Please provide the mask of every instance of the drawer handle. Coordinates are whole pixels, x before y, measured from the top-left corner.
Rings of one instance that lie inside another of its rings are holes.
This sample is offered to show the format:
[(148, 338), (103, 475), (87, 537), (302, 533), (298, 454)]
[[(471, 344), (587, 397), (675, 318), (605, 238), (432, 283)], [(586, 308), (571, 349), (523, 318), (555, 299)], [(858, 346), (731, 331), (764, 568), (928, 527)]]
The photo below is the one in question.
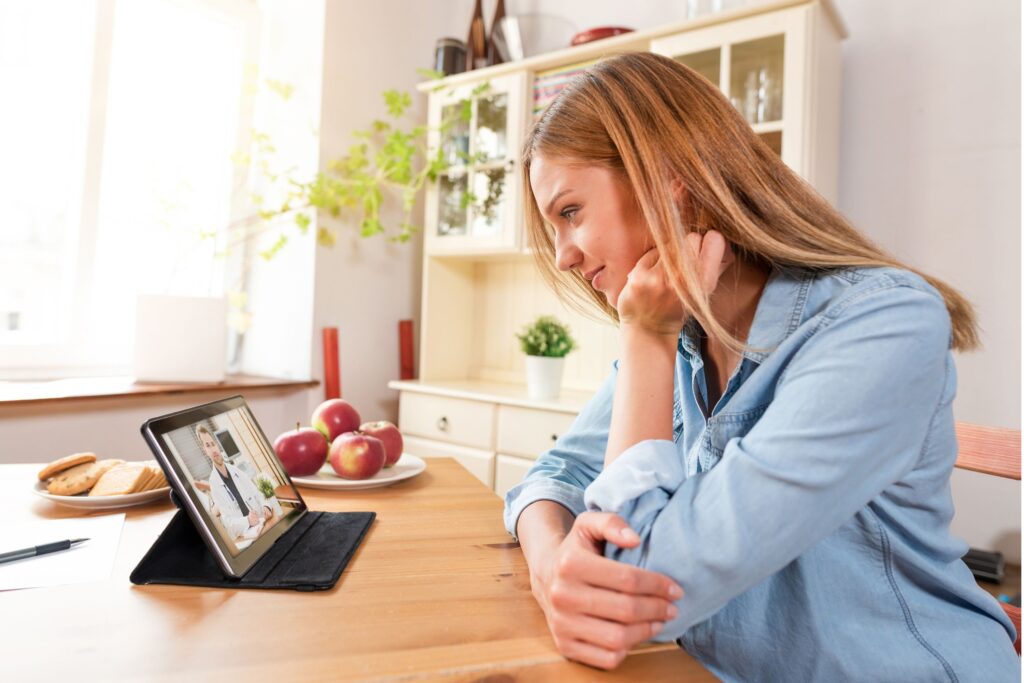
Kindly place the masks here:
[(443, 416), (437, 421), (436, 425), (439, 430), (443, 432), (447, 432), (449, 424), (447, 417)]
[(551, 440), (552, 442), (556, 442), (558, 438), (558, 435), (556, 434), (552, 434), (551, 436)]

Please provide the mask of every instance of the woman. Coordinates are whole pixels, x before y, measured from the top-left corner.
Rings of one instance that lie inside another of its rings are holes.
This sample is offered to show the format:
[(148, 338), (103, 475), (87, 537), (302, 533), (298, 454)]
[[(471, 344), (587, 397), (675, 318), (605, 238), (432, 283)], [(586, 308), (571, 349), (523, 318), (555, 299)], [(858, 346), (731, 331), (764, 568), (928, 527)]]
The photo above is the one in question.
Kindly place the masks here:
[[(212, 468), (209, 479), (205, 484), (220, 514), (221, 521), (235, 542), (240, 540), (249, 530), (270, 520), (273, 514), (272, 501), (263, 497), (251, 480), (238, 468), (224, 461), (220, 446), (214, 436), (207, 427), (201, 425), (195, 428), (195, 433), (204, 453), (211, 461)], [(196, 486), (202, 489), (206, 487)]]
[(972, 308), (955, 290), (902, 264), (867, 240), (764, 145), (716, 88), (694, 72), (664, 56), (632, 54), (601, 61), (569, 85), (535, 125), (523, 149), (527, 226), (541, 268), (558, 291), (579, 306), (594, 303), (619, 324), (620, 356), (610, 377), (567, 433), (506, 496), (505, 526), (518, 538), (529, 563), (533, 590), (563, 655), (600, 668), (614, 668), (636, 642), (673, 639), (724, 680), (1008, 680), (1020, 677), (1012, 626), (996, 602), (977, 586), (961, 558), (967, 546), (948, 532), (952, 509), (948, 480), (957, 452), (952, 411), (956, 375), (950, 348), (967, 351), (978, 344)]

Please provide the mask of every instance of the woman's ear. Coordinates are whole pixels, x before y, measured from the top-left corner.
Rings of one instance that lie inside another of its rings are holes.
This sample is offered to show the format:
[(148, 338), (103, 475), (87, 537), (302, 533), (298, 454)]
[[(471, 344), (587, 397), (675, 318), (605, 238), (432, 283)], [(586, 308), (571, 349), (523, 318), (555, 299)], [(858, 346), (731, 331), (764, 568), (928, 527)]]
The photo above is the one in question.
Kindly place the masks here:
[(677, 204), (684, 200), (687, 194), (686, 185), (682, 179), (676, 177), (671, 184), (671, 190), (674, 200)]

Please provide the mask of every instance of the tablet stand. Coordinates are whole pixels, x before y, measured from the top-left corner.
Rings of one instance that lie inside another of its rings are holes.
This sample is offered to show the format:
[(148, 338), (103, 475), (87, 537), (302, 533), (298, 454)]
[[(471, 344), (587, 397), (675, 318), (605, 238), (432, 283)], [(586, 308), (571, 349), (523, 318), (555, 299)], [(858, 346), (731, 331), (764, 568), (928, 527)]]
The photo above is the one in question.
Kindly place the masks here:
[(374, 512), (330, 512), (308, 511), (297, 524), (284, 533), (241, 578), (226, 576), (172, 491), (171, 498), (179, 508), (170, 522), (129, 576), (134, 584), (168, 584), (213, 587), (312, 590), (326, 590), (333, 587), (375, 518)]

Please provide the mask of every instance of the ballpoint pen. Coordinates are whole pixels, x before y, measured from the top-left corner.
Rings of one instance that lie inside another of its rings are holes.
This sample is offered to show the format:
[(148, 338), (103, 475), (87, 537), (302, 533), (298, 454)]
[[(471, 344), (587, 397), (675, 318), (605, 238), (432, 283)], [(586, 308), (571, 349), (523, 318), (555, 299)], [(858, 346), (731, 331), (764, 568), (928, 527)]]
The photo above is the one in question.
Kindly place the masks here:
[(81, 539), (65, 540), (61, 541), (8, 552), (4, 553), (0, 553), (0, 563), (4, 563), (68, 549), (77, 544), (89, 540), (87, 537)]

